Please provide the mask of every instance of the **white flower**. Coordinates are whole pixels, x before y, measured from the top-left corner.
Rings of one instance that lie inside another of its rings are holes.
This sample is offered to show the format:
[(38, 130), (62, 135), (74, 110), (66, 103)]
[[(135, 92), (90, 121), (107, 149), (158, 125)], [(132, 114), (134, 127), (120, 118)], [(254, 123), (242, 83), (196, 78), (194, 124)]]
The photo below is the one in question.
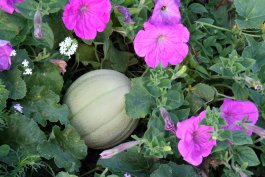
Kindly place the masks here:
[(23, 107), (18, 103), (14, 105), (13, 108), (17, 111), (21, 113), (23, 113)]
[(16, 56), (16, 51), (14, 50), (12, 50), (10, 56)]
[(59, 48), (61, 54), (69, 57), (70, 59), (71, 55), (74, 55), (78, 47), (78, 44), (76, 40), (74, 39), (69, 38), (71, 37), (66, 37), (64, 41), (63, 41), (59, 44), (60, 48), (60, 50)]
[(28, 67), (29, 65), (29, 60), (28, 62), (25, 58), (22, 63), (22, 64), (24, 67)]
[(25, 75), (32, 75), (32, 69), (30, 68), (26, 68), (24, 72), (22, 73)]

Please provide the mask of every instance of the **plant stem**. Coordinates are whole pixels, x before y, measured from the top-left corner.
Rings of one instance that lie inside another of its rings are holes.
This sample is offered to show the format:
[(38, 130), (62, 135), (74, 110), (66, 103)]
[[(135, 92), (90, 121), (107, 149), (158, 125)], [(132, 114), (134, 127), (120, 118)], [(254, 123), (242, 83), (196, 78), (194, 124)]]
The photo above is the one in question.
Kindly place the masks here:
[(219, 96), (220, 96), (231, 99), (235, 99), (236, 98), (232, 97), (219, 93), (216, 94)]
[[(204, 26), (206, 26), (217, 29), (222, 31), (226, 31), (232, 33), (234, 33), (232, 30), (225, 28), (213, 25), (208, 23), (197, 21), (195, 22)], [(246, 33), (242, 31), (240, 31), (241, 33), (247, 36), (256, 37), (258, 38), (262, 36), (261, 35), (257, 35)]]

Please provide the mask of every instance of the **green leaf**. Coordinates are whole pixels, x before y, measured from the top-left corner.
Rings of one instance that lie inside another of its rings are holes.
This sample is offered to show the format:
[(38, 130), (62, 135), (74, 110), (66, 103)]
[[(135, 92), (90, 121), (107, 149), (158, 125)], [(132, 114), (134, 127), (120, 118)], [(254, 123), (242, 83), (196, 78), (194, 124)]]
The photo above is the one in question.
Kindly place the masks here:
[(240, 131), (236, 130), (238, 131), (233, 131), (232, 134), (233, 141), (232, 141), (234, 145), (242, 145), (249, 144), (253, 144), (252, 140), (250, 136), (245, 133), (247, 132)]
[(262, 153), (260, 157), (261, 163), (262, 161), (262, 166), (265, 166), (265, 153)]
[(42, 24), (42, 28), (43, 38), (41, 39), (36, 39), (36, 38), (32, 36), (28, 36), (28, 37), (25, 41), (24, 43), (28, 45), (39, 46), (47, 47), (51, 49), (53, 48), (54, 44), (54, 34), (52, 30), (48, 24), (49, 23), (44, 23)]
[(100, 33), (99, 32), (94, 40), (95, 43), (102, 44), (109, 39), (109, 38), (113, 31), (112, 26), (113, 24), (111, 20), (110, 20), (107, 25), (104, 31)]
[(193, 114), (200, 110), (202, 106), (203, 108), (204, 104), (204, 101), (202, 99), (195, 95), (189, 92), (186, 97), (185, 100), (189, 103), (189, 107), (191, 112), (191, 114)]
[(189, 7), (190, 11), (197, 14), (206, 13), (208, 13), (207, 9), (201, 4), (197, 3), (192, 3)]
[(235, 82), (234, 84), (233, 82), (232, 89), (233, 93), (235, 97), (235, 99), (242, 100), (247, 100), (249, 95), (247, 88), (243, 87), (239, 84)]
[(10, 14), (3, 12), (5, 11), (0, 10), (0, 32), (1, 40), (6, 40), (10, 41), (16, 37), (21, 31), (24, 27), (26, 23), (25, 19), (18, 15), (14, 14), (10, 15)]
[(170, 89), (166, 94), (165, 96), (167, 99), (166, 106), (167, 110), (172, 110), (178, 108), (183, 105), (184, 101), (184, 97), (182, 92), (174, 89)]
[(150, 176), (151, 177), (199, 177), (199, 175), (198, 175), (193, 167), (188, 165), (178, 165), (172, 162), (165, 164), (160, 165), (158, 169), (153, 172)]
[(0, 111), (4, 109), (6, 106), (6, 100), (8, 99), (9, 91), (5, 88), (5, 84), (4, 86), (2, 82), (0, 78)]
[(23, 1), (22, 3), (15, 4), (15, 8), (16, 6), (19, 10), (21, 14), (22, 15), (26, 18), (32, 20), (34, 19), (34, 16), (37, 9), (39, 5), (38, 4), (35, 0), (25, 0), (27, 1)]
[(33, 87), (37, 85), (41, 86), (45, 86), (47, 90), (48, 89), (59, 95), (63, 86), (63, 77), (62, 77), (58, 68), (58, 67), (53, 64), (49, 62), (42, 62), (37, 65), (35, 65), (35, 67), (33, 71), (34, 74), (30, 77), (25, 78), (26, 82), (28, 87)]
[(211, 86), (210, 86), (206, 84), (200, 83), (196, 85), (193, 88), (193, 89), (192, 93), (198, 96), (203, 99), (207, 102), (212, 101), (214, 98), (216, 93), (215, 89)]
[(253, 149), (249, 148), (251, 147), (243, 146), (239, 146), (235, 148), (234, 155), (235, 160), (241, 165), (245, 164), (243, 163), (248, 163), (248, 166), (256, 166), (260, 164), (260, 162), (256, 154)]
[(122, 51), (117, 50), (113, 45), (114, 44), (110, 41), (112, 40), (106, 40), (104, 44), (104, 59), (103, 63), (104, 68), (113, 68), (113, 69), (121, 72), (125, 72), (129, 64), (130, 57), (131, 59), (133, 55), (133, 54), (128, 52)]
[(236, 21), (239, 26), (239, 28), (244, 28), (242, 29), (249, 28), (255, 28), (260, 29), (262, 25), (265, 20), (265, 14), (264, 7), (265, 9), (264, 0), (234, 0), (234, 2), (236, 9), (237, 13), (242, 17), (240, 19), (239, 17)]
[(7, 125), (8, 128), (1, 132), (1, 140), (6, 144), (11, 144), (16, 145), (12, 147), (15, 147), (22, 149), (20, 150), (26, 151), (32, 154), (36, 150), (36, 146), (46, 140), (46, 137), (43, 131), (40, 129), (35, 121), (21, 114), (16, 113), (11, 115), (7, 117), (5, 117), (5, 121)]
[(55, 176), (58, 177), (78, 177), (75, 175), (70, 175), (69, 173), (65, 172), (60, 172)]
[(126, 100), (125, 101), (126, 107), (126, 111), (129, 117), (136, 119), (140, 118), (144, 118), (147, 114), (151, 112), (151, 109), (154, 103), (154, 99), (153, 98), (147, 91), (144, 85), (144, 82), (142, 77), (138, 77), (140, 78), (136, 78), (132, 79), (131, 84), (131, 92), (125, 95)]
[(113, 172), (121, 172), (125, 173), (126, 172), (132, 175), (139, 177), (145, 177), (149, 176), (152, 166), (154, 162), (153, 162), (152, 158), (144, 158), (142, 154), (138, 152), (136, 148), (132, 148), (127, 151), (128, 152), (123, 152), (116, 155), (109, 159), (99, 159), (98, 164), (99, 165), (105, 168), (107, 168)]
[(74, 128), (69, 125), (63, 130), (62, 132), (58, 126), (54, 126), (51, 134), (49, 140), (44, 142), (37, 147), (38, 151), (41, 155), (43, 157), (49, 160), (53, 158), (56, 165), (60, 168), (64, 168), (68, 171), (70, 172), (74, 172), (78, 171), (81, 165), (80, 161), (78, 161), (82, 159), (86, 156), (87, 152), (87, 148), (83, 140), (80, 139), (80, 135), (78, 134)]
[(68, 1), (69, 0), (58, 0), (60, 1), (56, 0), (42, 0), (42, 4), (43, 8), (49, 12), (50, 13), (55, 13), (61, 10), (62, 8), (63, 10), (65, 6)]
[(0, 73), (0, 77), (3, 80), (7, 90), (9, 90), (9, 98), (14, 99), (14, 100), (21, 99), (24, 97), (25, 97), (27, 89), (26, 90), (26, 85), (25, 81), (21, 78), (21, 72), (17, 67), (13, 67), (12, 69), (4, 73)]
[(3, 145), (1, 145), (0, 148), (0, 157), (4, 157), (8, 155), (10, 151), (10, 146), (5, 144)]
[(59, 100), (60, 102), (60, 97), (52, 91), (47, 89), (45, 86), (32, 86), (32, 87), (27, 95), (27, 97), (21, 101), (21, 105), (23, 106), (23, 113), (29, 117), (31, 117), (37, 122), (43, 126), (46, 126), (48, 120), (51, 122), (56, 122), (60, 121), (61, 124), (66, 124), (69, 122), (68, 117), (69, 112), (67, 106), (58, 104)]
[(95, 47), (91, 45), (81, 44), (78, 47), (77, 52), (77, 56), (76, 54), (78, 61), (79, 61), (85, 65), (86, 66), (90, 64), (95, 68), (99, 68), (100, 66), (100, 64), (95, 55)]
[(250, 44), (247, 48), (246, 46), (242, 54), (242, 57), (248, 58), (252, 58), (256, 60), (256, 62), (254, 66), (253, 67), (253, 71), (255, 72), (259, 71), (261, 67), (265, 65), (265, 50), (263, 50), (265, 47), (265, 41), (259, 42), (253, 41), (255, 40), (250, 40)]

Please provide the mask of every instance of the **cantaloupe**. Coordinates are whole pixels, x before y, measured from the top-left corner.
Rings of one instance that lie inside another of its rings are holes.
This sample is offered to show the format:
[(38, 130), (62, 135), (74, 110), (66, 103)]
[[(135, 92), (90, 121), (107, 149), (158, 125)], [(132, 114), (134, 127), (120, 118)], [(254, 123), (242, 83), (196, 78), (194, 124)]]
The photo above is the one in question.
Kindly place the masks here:
[(67, 91), (64, 98), (64, 102), (68, 105), (70, 112), (70, 120), (72, 124), (77, 130), (90, 148), (99, 149), (103, 149), (111, 147), (126, 139), (130, 135), (137, 125), (137, 121), (129, 118), (126, 113), (125, 108), (125, 94), (130, 91), (130, 80), (125, 75), (113, 70), (104, 70), (103, 69), (89, 72), (83, 75), (72, 84)]

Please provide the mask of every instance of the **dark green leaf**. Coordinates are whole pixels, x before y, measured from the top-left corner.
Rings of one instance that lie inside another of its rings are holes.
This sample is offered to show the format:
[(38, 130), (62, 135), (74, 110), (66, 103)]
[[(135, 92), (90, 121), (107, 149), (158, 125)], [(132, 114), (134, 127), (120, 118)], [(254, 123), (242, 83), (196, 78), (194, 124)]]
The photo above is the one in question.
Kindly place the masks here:
[(233, 93), (235, 97), (235, 99), (242, 100), (247, 100), (249, 94), (247, 88), (243, 87), (239, 84), (235, 82), (234, 84), (233, 82), (232, 89)]
[(46, 126), (48, 120), (51, 122), (56, 122), (60, 121), (61, 124), (65, 124), (69, 122), (68, 117), (68, 109), (66, 105), (62, 105), (58, 104), (60, 100), (59, 96), (52, 91), (47, 89), (45, 86), (32, 86), (32, 87), (27, 95), (27, 97), (21, 101), (21, 105), (23, 106), (24, 114), (30, 117), (31, 117), (37, 122), (43, 126)]
[(216, 92), (214, 88), (206, 84), (200, 83), (198, 84), (193, 87), (193, 91), (192, 93), (198, 96), (203, 99), (207, 102), (212, 101), (214, 99)]
[(233, 131), (232, 134), (233, 141), (231, 142), (235, 145), (242, 145), (249, 144), (253, 144), (252, 140), (250, 136), (245, 133), (247, 132), (239, 131)]
[(199, 14), (203, 13), (207, 13), (208, 12), (206, 8), (201, 4), (197, 3), (192, 3), (189, 7), (190, 10), (195, 13)]
[(0, 157), (3, 157), (8, 155), (10, 151), (10, 146), (5, 144), (3, 145), (1, 145), (0, 148)]
[(83, 159), (86, 156), (87, 152), (87, 148), (83, 140), (80, 140), (80, 135), (76, 132), (74, 128), (70, 126), (67, 126), (62, 132), (58, 126), (54, 126), (51, 134), (49, 140), (44, 142), (37, 147), (38, 151), (41, 155), (43, 157), (47, 159), (51, 159), (53, 158), (56, 165), (60, 168), (65, 168), (67, 171), (72, 172), (78, 171), (80, 166), (81, 165), (79, 160)]
[(260, 164), (260, 162), (254, 150), (249, 147), (245, 146), (239, 146), (235, 148), (234, 155), (236, 161), (240, 164), (248, 163), (248, 166), (256, 166)]
[(234, 5), (235, 3), (236, 10), (238, 13), (242, 18), (237, 19), (236, 21), (240, 28), (255, 28), (260, 29), (260, 28), (265, 20), (264, 1), (265, 0), (234, 0)]
[(154, 103), (154, 99), (152, 97), (147, 91), (144, 86), (144, 83), (143, 78), (139, 77), (140, 78), (136, 78), (132, 79), (131, 85), (131, 89), (130, 93), (126, 94), (125, 99), (126, 97), (125, 105), (126, 103), (126, 111), (129, 116), (130, 117), (136, 119), (140, 118), (144, 118), (150, 111)]
[(98, 165), (102, 166), (105, 168), (109, 168), (111, 171), (116, 172), (126, 172), (132, 175), (139, 177), (149, 177), (150, 172), (153, 164), (153, 160), (148, 158), (144, 158), (142, 154), (137, 152), (137, 148), (132, 148), (125, 152), (120, 153), (109, 159), (101, 159), (98, 161)]
[(153, 172), (150, 176), (151, 177), (199, 177), (199, 175), (198, 175), (193, 167), (188, 165), (178, 165), (172, 162), (165, 164), (160, 165), (158, 169)]
[(1, 79), (0, 80), (0, 111), (6, 107), (6, 101), (8, 98), (9, 92), (5, 87), (5, 85), (3, 85)]
[(0, 73), (0, 77), (3, 80), (7, 90), (9, 90), (9, 98), (14, 99), (14, 100), (21, 99), (24, 97), (25, 97), (27, 90), (25, 81), (21, 78), (21, 72), (17, 67), (13, 67), (12, 69), (8, 71), (4, 74), (5, 73)]

